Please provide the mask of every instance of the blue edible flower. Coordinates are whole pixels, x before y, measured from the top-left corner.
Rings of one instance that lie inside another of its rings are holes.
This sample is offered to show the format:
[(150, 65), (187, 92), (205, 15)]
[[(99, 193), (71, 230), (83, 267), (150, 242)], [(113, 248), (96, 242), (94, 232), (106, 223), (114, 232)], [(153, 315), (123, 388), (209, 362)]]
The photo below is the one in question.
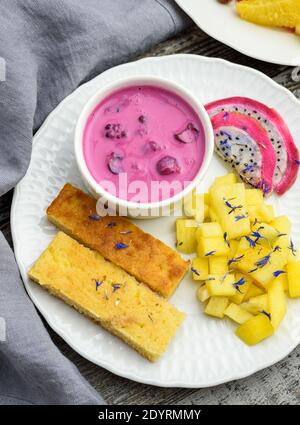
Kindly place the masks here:
[(228, 264), (229, 267), (232, 263), (238, 262), (245, 256), (243, 255), (236, 257), (229, 260), (227, 264)]
[(116, 244), (115, 247), (116, 249), (120, 250), (128, 248), (128, 245), (122, 242), (120, 242)]
[(266, 237), (263, 236), (259, 231), (265, 228), (263, 227), (265, 226), (260, 226), (257, 230), (252, 232), (250, 235), (251, 236), (255, 238), (256, 238), (256, 243), (259, 239), (263, 239), (267, 240)]
[(91, 220), (98, 221), (102, 220), (104, 218), (102, 217), (97, 214), (92, 214), (88, 216)]
[(200, 276), (200, 272), (199, 274), (198, 270), (194, 269), (196, 268), (191, 267), (191, 269), (192, 273), (197, 274), (195, 275)]
[(99, 287), (103, 284), (103, 281), (95, 280), (96, 287), (96, 291), (97, 291)]
[(256, 268), (249, 271), (249, 273), (252, 273), (256, 271), (260, 268), (261, 268), (265, 267), (269, 262), (270, 264), (270, 259), (272, 251), (271, 253), (263, 257), (254, 264), (257, 266)]
[(294, 245), (292, 240), (290, 240), (290, 244), (288, 248), (289, 249), (290, 249), (294, 257), (295, 255), (296, 257), (296, 249)]
[(223, 198), (225, 204), (230, 210), (228, 214), (230, 214), (238, 209), (242, 209), (243, 207), (242, 205), (234, 206), (229, 202), (231, 200), (226, 200), (226, 198)]
[(245, 236), (245, 237), (249, 244), (251, 248), (254, 248), (256, 245), (256, 241), (252, 240), (249, 236)]
[(228, 235), (226, 231), (223, 235), (224, 240), (225, 242), (228, 246), (230, 249), (230, 244), (227, 238)]
[(246, 280), (243, 276), (242, 278), (237, 281), (238, 282), (233, 283), (234, 288), (239, 292), (242, 293), (240, 290), (239, 286), (241, 286), (246, 283)]
[(256, 264), (258, 268), (262, 268), (270, 262), (270, 254), (269, 254), (265, 256), (259, 260), (254, 264)]
[(224, 148), (230, 150), (231, 150), (231, 146), (228, 141), (228, 139), (224, 139), (226, 140), (220, 141), (220, 145)]
[(206, 258), (208, 256), (213, 256), (216, 251), (211, 251), (205, 254)]
[(112, 290), (113, 293), (117, 290), (121, 288), (121, 285), (119, 284), (112, 284), (113, 292)]
[[(219, 133), (222, 135), (223, 135), (227, 136), (229, 140), (232, 140), (232, 135), (228, 132), (224, 130), (223, 131)], [(229, 113), (228, 114), (229, 116)]]
[(106, 227), (111, 228), (117, 226), (117, 223), (115, 222), (111, 222), (109, 223), (108, 223)]
[(237, 222), (243, 219), (245, 219), (249, 217), (246, 215), (237, 215), (239, 216), (235, 216), (235, 221)]
[(263, 191), (264, 194), (268, 194), (270, 192), (271, 188), (269, 184), (264, 180), (262, 180), (261, 184), (260, 182), (260, 187)]
[(248, 165), (244, 168), (242, 172), (254, 171), (255, 167), (255, 166), (254, 164), (250, 164)]
[(270, 321), (271, 319), (271, 314), (266, 312), (267, 311), (263, 310), (260, 312), (265, 315), (269, 318)]
[(276, 279), (276, 277), (280, 276), (280, 275), (285, 273), (286, 272), (282, 270), (278, 270), (274, 272), (273, 271), (273, 275)]

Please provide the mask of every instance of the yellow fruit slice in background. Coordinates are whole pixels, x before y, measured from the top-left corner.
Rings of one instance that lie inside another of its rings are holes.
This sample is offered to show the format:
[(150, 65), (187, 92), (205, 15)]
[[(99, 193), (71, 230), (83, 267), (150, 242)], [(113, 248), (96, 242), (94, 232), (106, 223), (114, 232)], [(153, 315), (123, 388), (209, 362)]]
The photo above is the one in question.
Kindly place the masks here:
[(267, 26), (273, 26), (293, 28), (298, 28), (300, 21), (300, 4), (299, 0), (241, 0), (243, 1), (237, 2), (236, 9), (241, 18), (260, 25)]

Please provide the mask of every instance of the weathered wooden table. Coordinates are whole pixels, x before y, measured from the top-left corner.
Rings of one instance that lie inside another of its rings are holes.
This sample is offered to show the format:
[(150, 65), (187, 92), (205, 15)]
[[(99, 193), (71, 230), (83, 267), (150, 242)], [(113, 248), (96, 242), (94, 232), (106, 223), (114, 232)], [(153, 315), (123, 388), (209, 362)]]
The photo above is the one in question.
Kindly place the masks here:
[[(272, 367), (262, 371), (248, 378), (207, 389), (187, 389), (173, 388), (169, 389), (153, 387), (136, 383), (117, 376), (87, 361), (75, 352), (59, 337), (50, 329), (48, 329), (54, 341), (65, 355), (76, 364), (81, 372), (86, 378), (110, 404), (180, 404), (184, 405), (197, 404), (300, 404), (300, 346), (284, 360)], [(193, 27), (178, 36), (159, 45), (145, 56), (162, 55), (181, 53), (189, 53), (222, 58), (252, 67), (262, 71), (279, 83), (286, 87), (300, 98), (300, 76), (291, 68), (283, 66), (278, 66), (254, 60), (241, 54), (209, 37), (196, 27)], [(10, 244), (12, 244), (10, 229), (10, 211), (12, 192), (0, 198), (0, 228), (4, 233)]]

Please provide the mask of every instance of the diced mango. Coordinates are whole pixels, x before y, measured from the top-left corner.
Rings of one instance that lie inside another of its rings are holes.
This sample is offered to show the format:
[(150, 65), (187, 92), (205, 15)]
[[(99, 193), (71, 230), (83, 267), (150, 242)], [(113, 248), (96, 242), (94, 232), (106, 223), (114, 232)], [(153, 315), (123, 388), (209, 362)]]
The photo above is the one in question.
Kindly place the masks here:
[(279, 275), (276, 279), (276, 281), (278, 281), (283, 288), (285, 292), (288, 292), (289, 289), (288, 282), (287, 274), (286, 273), (284, 274)]
[(229, 303), (229, 301), (227, 297), (211, 297), (209, 300), (207, 305), (205, 309), (205, 313), (208, 315), (222, 319), (224, 316), (225, 311)]
[(177, 242), (177, 249), (183, 253), (189, 254), (195, 252), (197, 247), (196, 236), (197, 224), (195, 220), (189, 219), (176, 219)]
[(222, 276), (228, 271), (228, 257), (226, 256), (220, 256), (214, 257), (216, 256), (210, 256), (208, 262), (209, 260), (209, 272), (210, 274), (214, 274)]
[(211, 222), (209, 223), (204, 223), (200, 224), (197, 230), (196, 235), (197, 240), (201, 238), (210, 238), (223, 237), (223, 232), (221, 227), (219, 223), (215, 222)]
[(214, 182), (211, 187), (212, 188), (229, 184), (233, 184), (237, 183), (237, 178), (235, 174), (233, 173), (228, 173), (227, 175), (223, 176), (219, 176), (215, 178)]
[(238, 261), (232, 264), (232, 267), (236, 268), (243, 273), (250, 274), (253, 279), (259, 284), (265, 288), (273, 280), (275, 272), (284, 268), (287, 262), (286, 258), (282, 254), (280, 251), (274, 251), (262, 246), (257, 246), (254, 248), (250, 248), (245, 252), (243, 253), (243, 257)]
[[(274, 245), (278, 238), (278, 232), (269, 224), (263, 222), (255, 224), (252, 228), (252, 233), (258, 232), (262, 237), (262, 239), (259, 239), (259, 243), (263, 244), (264, 242), (267, 247), (274, 246)], [(251, 238), (255, 240), (255, 236)]]
[(209, 209), (209, 205), (205, 204), (204, 207), (204, 219), (205, 221), (209, 221), (210, 219)]
[(269, 312), (269, 301), (268, 296), (267, 294), (263, 294), (252, 298), (245, 302), (240, 305), (242, 309), (249, 312), (250, 313), (254, 314), (258, 314), (263, 311), (268, 312)]
[(269, 310), (271, 317), (271, 322), (274, 330), (277, 330), (286, 313), (287, 309), (287, 303), (286, 296), (282, 282), (277, 278), (269, 285), (268, 291), (268, 296)]
[(252, 318), (252, 314), (242, 309), (239, 305), (232, 303), (226, 309), (224, 314), (228, 317), (234, 321), (239, 324), (241, 324), (247, 321)]
[(230, 252), (229, 256), (230, 258), (234, 258), (238, 249), (239, 243), (241, 243), (237, 240), (234, 240), (234, 239), (230, 241)]
[(270, 320), (265, 314), (260, 314), (253, 317), (238, 327), (235, 333), (242, 341), (249, 345), (254, 345), (271, 336), (274, 332), (274, 330)]
[(272, 222), (274, 220), (275, 216), (274, 208), (273, 205), (268, 205), (264, 204), (260, 206), (260, 216), (262, 221), (268, 223)]
[(256, 285), (252, 282), (250, 285), (248, 290), (245, 296), (243, 301), (248, 301), (248, 300), (257, 296), (262, 295), (264, 294), (264, 290)]
[(209, 266), (208, 259), (206, 258), (201, 258), (197, 257), (192, 260), (192, 265), (193, 279), (197, 281), (203, 281), (207, 279), (209, 272)]
[[(260, 245), (258, 246), (263, 246), (270, 249), (275, 245), (278, 239), (278, 233), (273, 227), (268, 224), (264, 223), (257, 223), (252, 226), (250, 235), (241, 239), (238, 248), (237, 253), (242, 254), (250, 248), (252, 248), (252, 243)], [(261, 237), (255, 236), (260, 235)]]
[(289, 235), (291, 231), (291, 223), (288, 217), (284, 215), (276, 217), (275, 218), (270, 224), (278, 233), (285, 234)]
[[(238, 238), (242, 236), (250, 234), (250, 222), (246, 206), (245, 187), (243, 183), (238, 183), (236, 184), (231, 184), (213, 187), (210, 190), (211, 207), (213, 207), (218, 216), (222, 228), (227, 234), (229, 240)], [(244, 217), (241, 219), (238, 217)]]
[(246, 189), (246, 202), (247, 206), (258, 206), (263, 204), (264, 202), (264, 198), (262, 190), (258, 189)]
[(259, 217), (258, 219), (263, 222), (270, 223), (274, 220), (275, 217), (274, 208), (272, 205), (268, 205), (264, 204), (259, 207)]
[(287, 274), (289, 289), (289, 293), (290, 297), (295, 298), (300, 297), (300, 261), (296, 261), (298, 262), (289, 263), (287, 266)]
[(223, 238), (198, 238), (197, 251), (199, 257), (221, 256), (225, 256), (229, 253), (229, 249)]
[(252, 223), (256, 221), (258, 221), (258, 208), (260, 207), (256, 206), (250, 206), (252, 205), (248, 206), (247, 207), (247, 208), (249, 216), (250, 222)]
[(234, 296), (230, 297), (230, 301), (236, 304), (241, 304), (243, 301), (247, 293), (252, 282), (252, 279), (240, 273), (236, 273), (235, 276), (236, 283), (242, 279), (245, 281), (242, 285), (238, 286), (239, 289), (237, 290)]
[[(249, 250), (250, 246), (250, 244), (246, 237), (242, 237), (239, 242), (235, 255), (234, 255), (230, 258), (234, 258), (235, 256), (239, 256), (244, 254), (245, 252)], [(255, 240), (255, 239), (249, 236), (251, 240)]]
[(231, 274), (228, 274), (224, 276), (213, 275), (209, 275), (206, 281), (206, 286), (210, 296), (228, 297), (232, 296), (236, 293), (236, 289), (233, 285), (235, 281), (235, 277)]
[(205, 282), (197, 289), (197, 298), (202, 302), (208, 301), (205, 310), (205, 314), (222, 319), (225, 315), (240, 325), (236, 331), (237, 336), (247, 344), (254, 345), (272, 335), (278, 328), (286, 313), (287, 307), (287, 290), (292, 298), (300, 297), (300, 262), (297, 248), (290, 240), (291, 223), (287, 216), (275, 217), (273, 206), (264, 203), (263, 191), (256, 189), (246, 189), (244, 183), (238, 183), (234, 173), (216, 178), (208, 193), (198, 194), (194, 190), (186, 213), (195, 219), (177, 219), (177, 236), (179, 250), (185, 253), (197, 252), (197, 257), (192, 260), (193, 280)]
[(296, 262), (298, 259), (299, 252), (297, 248), (294, 244), (292, 240), (287, 235), (283, 235), (279, 237), (278, 237), (276, 241), (276, 245), (281, 249), (281, 255), (285, 257), (287, 263)]
[(271, 205), (261, 204), (263, 205), (255, 206), (249, 206), (248, 209), (250, 220), (252, 222), (256, 221), (261, 222), (270, 223), (274, 220), (275, 216), (274, 211), (274, 207)]
[(201, 285), (203, 286), (200, 286), (197, 292), (197, 296), (199, 301), (203, 302), (207, 301), (210, 297), (209, 293), (206, 287), (206, 285)]
[(209, 213), (210, 221), (213, 222), (217, 222), (219, 219), (217, 214), (212, 206), (210, 206), (209, 209)]

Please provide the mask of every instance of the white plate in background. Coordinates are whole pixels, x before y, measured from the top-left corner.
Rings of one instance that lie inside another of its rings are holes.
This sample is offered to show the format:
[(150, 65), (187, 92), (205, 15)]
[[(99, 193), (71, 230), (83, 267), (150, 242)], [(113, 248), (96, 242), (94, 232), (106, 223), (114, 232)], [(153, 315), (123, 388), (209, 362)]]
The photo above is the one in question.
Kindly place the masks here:
[(193, 20), (202, 30), (210, 36), (244, 54), (260, 60), (277, 64), (293, 66), (300, 66), (300, 37), (283, 29), (277, 28), (270, 28), (256, 25), (241, 19), (235, 11), (235, 0), (227, 5), (221, 4), (216, 0), (175, 0), (178, 4)]

